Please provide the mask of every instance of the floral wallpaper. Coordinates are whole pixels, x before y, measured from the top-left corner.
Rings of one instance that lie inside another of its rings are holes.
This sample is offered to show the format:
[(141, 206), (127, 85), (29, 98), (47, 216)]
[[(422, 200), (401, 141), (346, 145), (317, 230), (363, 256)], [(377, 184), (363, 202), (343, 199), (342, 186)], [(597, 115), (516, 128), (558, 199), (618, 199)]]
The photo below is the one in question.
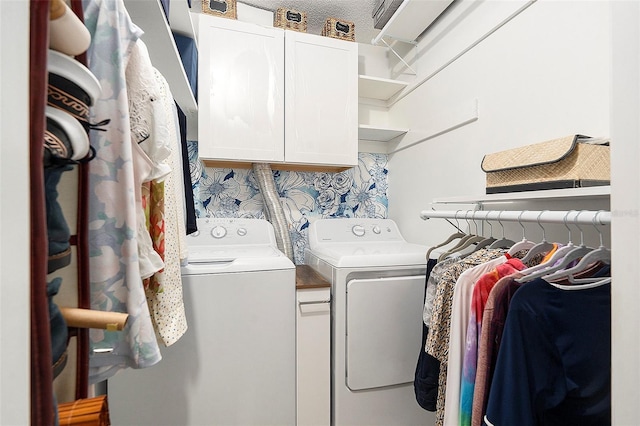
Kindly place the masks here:
[[(310, 222), (317, 218), (346, 217), (387, 218), (388, 208), (387, 155), (360, 152), (357, 167), (338, 173), (279, 171), (273, 170), (275, 182), (290, 230), (290, 236), (294, 254), (294, 263), (302, 264), (304, 260), (304, 249), (308, 244), (307, 229)], [(252, 169), (211, 168), (205, 167), (197, 157), (197, 142), (189, 142), (189, 155), (194, 194), (196, 213), (198, 217), (241, 217), (264, 218), (263, 200)]]

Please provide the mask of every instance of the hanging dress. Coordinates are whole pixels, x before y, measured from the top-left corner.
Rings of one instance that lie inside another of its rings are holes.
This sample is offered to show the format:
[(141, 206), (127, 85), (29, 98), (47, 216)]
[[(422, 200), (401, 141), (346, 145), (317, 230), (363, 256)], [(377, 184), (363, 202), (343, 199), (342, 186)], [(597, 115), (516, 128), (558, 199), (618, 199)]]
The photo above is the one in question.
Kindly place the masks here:
[(121, 369), (149, 367), (160, 361), (161, 357), (142, 284), (138, 259), (137, 224), (134, 171), (125, 72), (131, 51), (142, 32), (131, 20), (122, 0), (83, 0), (85, 23), (91, 35), (92, 43), (87, 53), (88, 66), (101, 83), (102, 92), (91, 112), (91, 118), (108, 118), (112, 120), (104, 132), (91, 131), (91, 143), (96, 151), (96, 157), (89, 165), (89, 228), (91, 308), (104, 311), (129, 313), (129, 319), (124, 330), (120, 332), (92, 329), (90, 335), (91, 350), (89, 380), (94, 383), (107, 379)]

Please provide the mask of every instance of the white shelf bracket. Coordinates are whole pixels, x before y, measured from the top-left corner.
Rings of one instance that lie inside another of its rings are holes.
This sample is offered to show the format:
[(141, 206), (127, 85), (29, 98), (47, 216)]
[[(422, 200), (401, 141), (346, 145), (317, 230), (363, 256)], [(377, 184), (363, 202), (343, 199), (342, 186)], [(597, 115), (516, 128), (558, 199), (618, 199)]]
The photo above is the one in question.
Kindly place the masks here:
[[(411, 71), (412, 75), (417, 75), (416, 71), (396, 52), (390, 44), (388, 44), (384, 38), (380, 38), (380, 41), (385, 44), (390, 51)], [(416, 49), (417, 47), (417, 43), (415, 42), (403, 41), (404, 42), (412, 44)]]

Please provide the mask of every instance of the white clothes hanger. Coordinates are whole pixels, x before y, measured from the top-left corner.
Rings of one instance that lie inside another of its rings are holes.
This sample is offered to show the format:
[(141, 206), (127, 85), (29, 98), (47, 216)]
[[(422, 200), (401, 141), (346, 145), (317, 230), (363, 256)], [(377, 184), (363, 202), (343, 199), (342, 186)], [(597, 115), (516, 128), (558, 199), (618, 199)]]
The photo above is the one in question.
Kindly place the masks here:
[(599, 234), (600, 242), (598, 248), (585, 254), (576, 265), (568, 269), (560, 270), (545, 276), (543, 278), (548, 281), (559, 280), (557, 279), (568, 278), (570, 283), (574, 284), (579, 283), (583, 283), (598, 282), (602, 280), (602, 277), (592, 278), (575, 278), (574, 275), (585, 270), (591, 265), (598, 262), (611, 263), (611, 252), (608, 248), (604, 246), (602, 233), (597, 227), (595, 223), (597, 219), (598, 215), (602, 211), (598, 211), (594, 216), (593, 223)]
[(594, 249), (587, 247), (584, 243), (584, 235), (582, 230), (578, 225), (577, 220), (579, 216), (583, 211), (581, 211), (576, 216), (574, 220), (574, 224), (580, 230), (581, 238), (580, 246), (575, 247), (564, 256), (558, 264), (550, 265), (549, 268), (530, 273), (516, 280), (521, 283), (529, 282), (535, 279), (543, 277), (555, 272), (563, 270), (572, 262), (583, 257)]
[(551, 266), (555, 264), (563, 258), (567, 254), (576, 247), (572, 239), (572, 232), (571, 228), (567, 225), (567, 221), (568, 217), (571, 213), (576, 212), (576, 210), (572, 210), (567, 213), (563, 219), (563, 224), (568, 230), (568, 235), (569, 235), (567, 244), (557, 249), (553, 254), (546, 262), (533, 266), (527, 268), (521, 271), (522, 274), (527, 274), (535, 272), (540, 270), (547, 269)]
[(584, 290), (597, 287), (611, 283), (611, 277), (604, 278), (599, 278), (598, 281), (588, 283), (584, 284), (574, 285), (562, 285), (560, 284), (548, 283), (560, 289), (565, 290), (571, 291), (576, 290)]
[(522, 228), (522, 240), (512, 245), (508, 251), (508, 254), (511, 256), (515, 255), (518, 252), (522, 250), (528, 250), (532, 248), (535, 244), (535, 243), (526, 239), (525, 231), (526, 231), (524, 226), (521, 221), (522, 214), (526, 211), (522, 211), (518, 217), (518, 222)]
[(538, 224), (542, 230), (542, 241), (531, 248), (527, 253), (524, 258), (521, 259), (522, 263), (526, 264), (532, 260), (535, 256), (541, 253), (546, 254), (554, 248), (554, 244), (547, 241), (546, 238), (546, 232), (544, 228), (540, 222), (540, 217), (544, 212), (549, 210), (544, 210), (539, 213), (537, 219)]

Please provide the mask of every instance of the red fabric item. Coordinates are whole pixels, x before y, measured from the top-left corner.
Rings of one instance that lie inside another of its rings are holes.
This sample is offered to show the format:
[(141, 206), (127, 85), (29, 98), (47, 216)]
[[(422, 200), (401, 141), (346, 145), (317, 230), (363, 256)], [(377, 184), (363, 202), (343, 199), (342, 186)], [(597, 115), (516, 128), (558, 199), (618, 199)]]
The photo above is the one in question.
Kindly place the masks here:
[(48, 249), (44, 191), (43, 142), (45, 126), (45, 115), (47, 75), (46, 71), (49, 21), (49, 0), (31, 0), (30, 9), (29, 85), (30, 119), (30, 194), (31, 198), (30, 217), (31, 239), (30, 253), (31, 257), (30, 306), (31, 380), (31, 425), (50, 425), (54, 423), (52, 355), (49, 322), (48, 302), (46, 290), (46, 276)]

